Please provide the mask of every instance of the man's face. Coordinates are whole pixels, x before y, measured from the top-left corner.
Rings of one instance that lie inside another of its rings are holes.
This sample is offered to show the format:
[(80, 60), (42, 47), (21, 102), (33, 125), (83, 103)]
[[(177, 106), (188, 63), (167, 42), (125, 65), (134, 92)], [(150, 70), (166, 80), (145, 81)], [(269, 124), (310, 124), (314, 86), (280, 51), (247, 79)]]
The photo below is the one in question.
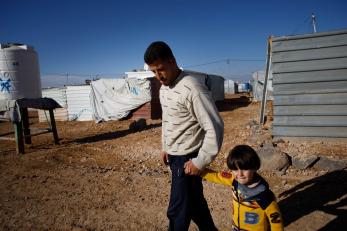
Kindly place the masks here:
[(166, 86), (170, 86), (178, 76), (179, 74), (179, 70), (176, 63), (175, 59), (170, 59), (166, 61), (159, 59), (153, 63), (149, 65), (148, 65), (150, 70), (154, 73), (156, 78), (160, 81), (161, 84)]

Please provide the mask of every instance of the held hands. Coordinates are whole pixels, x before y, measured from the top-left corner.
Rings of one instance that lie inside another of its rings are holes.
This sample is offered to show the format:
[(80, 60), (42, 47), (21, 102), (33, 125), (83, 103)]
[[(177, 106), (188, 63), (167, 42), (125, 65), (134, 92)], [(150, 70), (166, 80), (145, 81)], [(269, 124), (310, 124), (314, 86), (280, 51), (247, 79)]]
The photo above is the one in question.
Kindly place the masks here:
[[(200, 175), (202, 171), (194, 165), (191, 159), (189, 161), (185, 162), (184, 166), (184, 170), (186, 175)], [(161, 152), (161, 157), (165, 165), (167, 165), (169, 164), (168, 157), (168, 153), (164, 151)]]
[(189, 161), (185, 162), (184, 166), (184, 170), (186, 175), (200, 175), (202, 171), (194, 165), (191, 159)]

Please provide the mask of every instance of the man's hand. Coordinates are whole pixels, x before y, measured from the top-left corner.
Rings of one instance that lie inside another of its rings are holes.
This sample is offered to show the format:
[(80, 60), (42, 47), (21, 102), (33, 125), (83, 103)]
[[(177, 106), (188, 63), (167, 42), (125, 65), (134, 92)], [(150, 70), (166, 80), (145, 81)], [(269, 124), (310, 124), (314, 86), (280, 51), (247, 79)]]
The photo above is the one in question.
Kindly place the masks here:
[(194, 165), (192, 161), (193, 160), (188, 160), (190, 161), (185, 162), (184, 166), (184, 170), (186, 175), (200, 175), (201, 171), (201, 170)]
[(161, 153), (161, 157), (165, 165), (168, 165), (169, 164), (168, 157), (168, 153), (166, 151), (162, 151)]

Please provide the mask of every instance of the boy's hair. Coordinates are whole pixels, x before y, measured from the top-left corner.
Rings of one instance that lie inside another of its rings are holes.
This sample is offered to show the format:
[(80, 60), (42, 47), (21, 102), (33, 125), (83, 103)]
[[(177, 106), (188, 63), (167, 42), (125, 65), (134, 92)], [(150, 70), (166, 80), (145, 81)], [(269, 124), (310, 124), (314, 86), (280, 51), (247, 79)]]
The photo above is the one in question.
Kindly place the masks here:
[(173, 58), (174, 60), (174, 56), (170, 47), (164, 42), (160, 41), (156, 41), (156, 42), (151, 43), (146, 50), (144, 55), (144, 59), (145, 63), (149, 65), (153, 63), (157, 60), (160, 59), (164, 61), (166, 61)]
[(227, 159), (227, 165), (229, 169), (234, 170), (240, 169), (241, 170), (257, 170), (259, 169), (261, 164), (260, 159), (255, 150), (251, 147), (247, 145), (237, 145), (230, 151), (228, 156)]

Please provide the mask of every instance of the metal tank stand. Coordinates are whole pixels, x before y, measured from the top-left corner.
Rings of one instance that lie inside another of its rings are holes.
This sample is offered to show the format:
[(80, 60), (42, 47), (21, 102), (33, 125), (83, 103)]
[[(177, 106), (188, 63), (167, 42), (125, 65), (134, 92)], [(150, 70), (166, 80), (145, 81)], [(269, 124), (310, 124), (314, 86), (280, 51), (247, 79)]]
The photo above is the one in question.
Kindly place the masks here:
[(53, 136), (54, 142), (57, 146), (59, 144), (59, 140), (55, 121), (53, 109), (48, 109), (49, 111), (50, 119), (49, 124), (50, 122), (50, 128), (38, 129), (36, 130), (39, 132), (32, 133), (30, 128), (28, 112), (28, 108), (21, 108), (20, 110), (21, 112), (22, 122), (16, 123), (13, 125), (15, 126), (16, 140), (17, 147), (16, 148), (18, 154), (24, 154), (24, 143), (27, 144), (32, 144), (31, 137), (43, 134), (49, 133), (53, 133)]
[[(16, 150), (18, 154), (25, 154), (25, 144), (31, 144), (32, 142), (31, 137), (39, 135), (49, 133), (53, 133), (54, 144), (59, 144), (59, 140), (53, 110), (56, 108), (62, 108), (57, 102), (50, 98), (39, 98), (37, 99), (25, 99), (11, 100), (14, 101), (8, 104), (10, 105), (14, 105), (10, 108), (8, 108), (10, 112), (10, 116), (9, 120), (13, 123), (14, 127), (15, 138), (16, 144)], [(28, 112), (28, 108), (40, 109), (49, 111), (50, 119), (49, 123), (51, 127), (42, 129), (34, 128), (30, 129), (29, 117)], [(6, 139), (11, 139), (10, 137)]]

